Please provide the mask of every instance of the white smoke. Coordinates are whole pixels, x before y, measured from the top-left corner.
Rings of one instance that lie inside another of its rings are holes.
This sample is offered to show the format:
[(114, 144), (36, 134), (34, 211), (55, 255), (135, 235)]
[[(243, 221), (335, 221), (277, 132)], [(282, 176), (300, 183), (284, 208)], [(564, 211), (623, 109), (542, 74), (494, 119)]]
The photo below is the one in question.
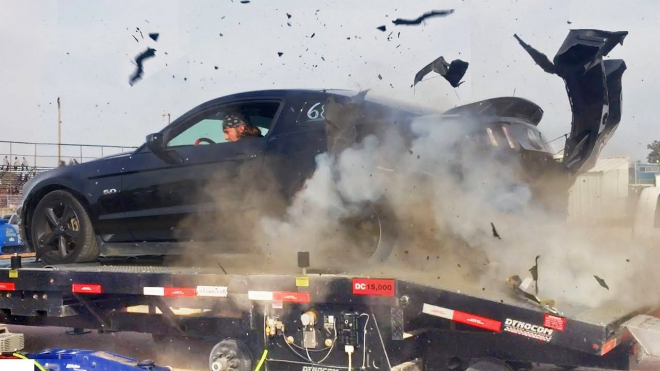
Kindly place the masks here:
[[(506, 149), (494, 150), (488, 142), (483, 143), (485, 128), (466, 120), (441, 120), (437, 117), (417, 120), (411, 127), (417, 138), (408, 147), (393, 126), (378, 136), (370, 136), (334, 157), (326, 153), (316, 156), (317, 170), (297, 195), (283, 218), (262, 218), (261, 223), (262, 244), (273, 254), (287, 255), (297, 251), (311, 251), (313, 265), (352, 264), (366, 270), (363, 261), (355, 261), (357, 246), (341, 220), (360, 214), (365, 204), (386, 202), (395, 213), (400, 235), (390, 260), (374, 268), (376, 272), (406, 278), (404, 272), (425, 272), (428, 276), (449, 282), (465, 281), (484, 290), (506, 290), (505, 279), (511, 275), (530, 276), (529, 270), (539, 254), (539, 296), (543, 299), (553, 299), (559, 304), (595, 306), (611, 300), (621, 305), (636, 305), (658, 300), (647, 293), (654, 290), (660, 274), (649, 268), (648, 260), (657, 258), (654, 251), (631, 245), (629, 235), (610, 230), (593, 231), (569, 224), (534, 203), (532, 189), (523, 181), (520, 156)], [(609, 291), (598, 284), (595, 275), (604, 279), (609, 286)], [(491, 223), (502, 238), (494, 238)]]

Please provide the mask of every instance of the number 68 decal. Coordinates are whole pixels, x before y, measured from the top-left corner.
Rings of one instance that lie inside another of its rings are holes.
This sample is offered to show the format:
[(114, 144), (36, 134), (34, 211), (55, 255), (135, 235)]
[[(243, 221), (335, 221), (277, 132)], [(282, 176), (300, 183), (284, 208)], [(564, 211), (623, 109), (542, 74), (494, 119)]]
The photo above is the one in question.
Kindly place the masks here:
[(324, 120), (325, 118), (324, 113), (325, 105), (320, 102), (311, 106), (311, 107), (307, 112), (307, 116), (310, 121), (319, 120)]

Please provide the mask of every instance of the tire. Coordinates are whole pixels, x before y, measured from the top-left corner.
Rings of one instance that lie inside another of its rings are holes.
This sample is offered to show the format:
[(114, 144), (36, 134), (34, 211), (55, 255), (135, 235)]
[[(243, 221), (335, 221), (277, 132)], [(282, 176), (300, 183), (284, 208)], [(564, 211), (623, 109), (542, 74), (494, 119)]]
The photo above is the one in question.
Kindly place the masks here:
[(37, 257), (47, 265), (69, 264), (95, 261), (99, 255), (99, 249), (96, 243), (93, 226), (88, 214), (83, 206), (71, 193), (61, 190), (57, 190), (49, 193), (41, 199), (34, 210), (31, 220), (31, 241)]
[(225, 370), (246, 371), (252, 370), (252, 364), (251, 355), (249, 349), (242, 341), (231, 339), (225, 339), (214, 346), (210, 353), (208, 366), (210, 370), (217, 371)]
[(373, 205), (372, 207), (378, 219), (380, 237), (378, 245), (369, 258), (369, 262), (377, 264), (382, 263), (388, 260), (395, 246), (399, 239), (398, 228), (398, 222), (393, 211), (387, 206), (383, 204), (379, 205)]
[(358, 215), (354, 215), (341, 221), (343, 227), (346, 234), (350, 236), (357, 253), (360, 264), (366, 262), (370, 264), (377, 264), (387, 261), (398, 238), (397, 229), (397, 224), (394, 218), (394, 215), (385, 204), (374, 204), (368, 203), (363, 206), (361, 211)]

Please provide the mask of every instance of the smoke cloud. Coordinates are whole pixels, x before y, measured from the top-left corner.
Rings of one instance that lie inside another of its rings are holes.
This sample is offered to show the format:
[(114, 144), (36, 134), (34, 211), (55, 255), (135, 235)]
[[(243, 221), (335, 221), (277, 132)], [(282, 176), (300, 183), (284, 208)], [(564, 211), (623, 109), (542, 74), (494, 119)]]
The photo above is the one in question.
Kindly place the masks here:
[[(271, 255), (294, 263), (296, 251), (310, 251), (314, 267), (331, 266), (345, 271), (430, 281), (439, 286), (470, 285), (484, 290), (511, 291), (503, 282), (511, 275), (531, 276), (529, 271), (539, 254), (539, 298), (554, 299), (560, 308), (565, 305), (596, 306), (609, 302), (622, 306), (637, 306), (655, 301), (658, 275), (646, 262), (657, 258), (657, 252), (633, 244), (626, 228), (591, 229), (567, 223), (562, 215), (550, 211), (544, 206), (563, 203), (567, 182), (544, 177), (533, 181), (519, 153), (488, 144), (484, 126), (466, 119), (444, 119), (434, 117), (414, 120), (411, 127), (415, 139), (408, 143), (400, 134), (395, 124), (384, 125), (381, 133), (369, 136), (337, 154), (324, 153), (316, 157), (317, 170), (295, 197), (283, 215), (262, 217), (258, 224), (258, 244)], [(374, 241), (367, 232), (377, 230), (382, 226), (380, 233), (374, 232), (381, 245), (393, 247), (389, 259), (368, 259)], [(594, 275), (604, 278), (611, 290), (606, 290), (597, 283)], [(557, 199), (545, 199), (543, 206), (535, 196), (553, 194)], [(501, 239), (493, 237), (492, 222)], [(379, 215), (374, 222), (373, 212)]]

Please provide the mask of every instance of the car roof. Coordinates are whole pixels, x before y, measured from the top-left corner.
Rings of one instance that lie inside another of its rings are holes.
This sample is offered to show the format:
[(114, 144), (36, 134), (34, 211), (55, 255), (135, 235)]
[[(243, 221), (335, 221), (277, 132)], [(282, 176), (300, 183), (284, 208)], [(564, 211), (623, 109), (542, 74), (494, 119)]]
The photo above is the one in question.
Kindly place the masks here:
[[(201, 108), (207, 105), (212, 105), (220, 103), (224, 101), (246, 99), (250, 98), (287, 97), (303, 97), (313, 95), (334, 95), (344, 97), (352, 97), (358, 94), (360, 91), (345, 89), (271, 89), (269, 90), (259, 90), (243, 92), (238, 93), (217, 98), (204, 103), (197, 107)], [(424, 115), (439, 113), (439, 111), (435, 110), (416, 104), (386, 97), (371, 93), (367, 93), (365, 97), (365, 101), (417, 114)]]

